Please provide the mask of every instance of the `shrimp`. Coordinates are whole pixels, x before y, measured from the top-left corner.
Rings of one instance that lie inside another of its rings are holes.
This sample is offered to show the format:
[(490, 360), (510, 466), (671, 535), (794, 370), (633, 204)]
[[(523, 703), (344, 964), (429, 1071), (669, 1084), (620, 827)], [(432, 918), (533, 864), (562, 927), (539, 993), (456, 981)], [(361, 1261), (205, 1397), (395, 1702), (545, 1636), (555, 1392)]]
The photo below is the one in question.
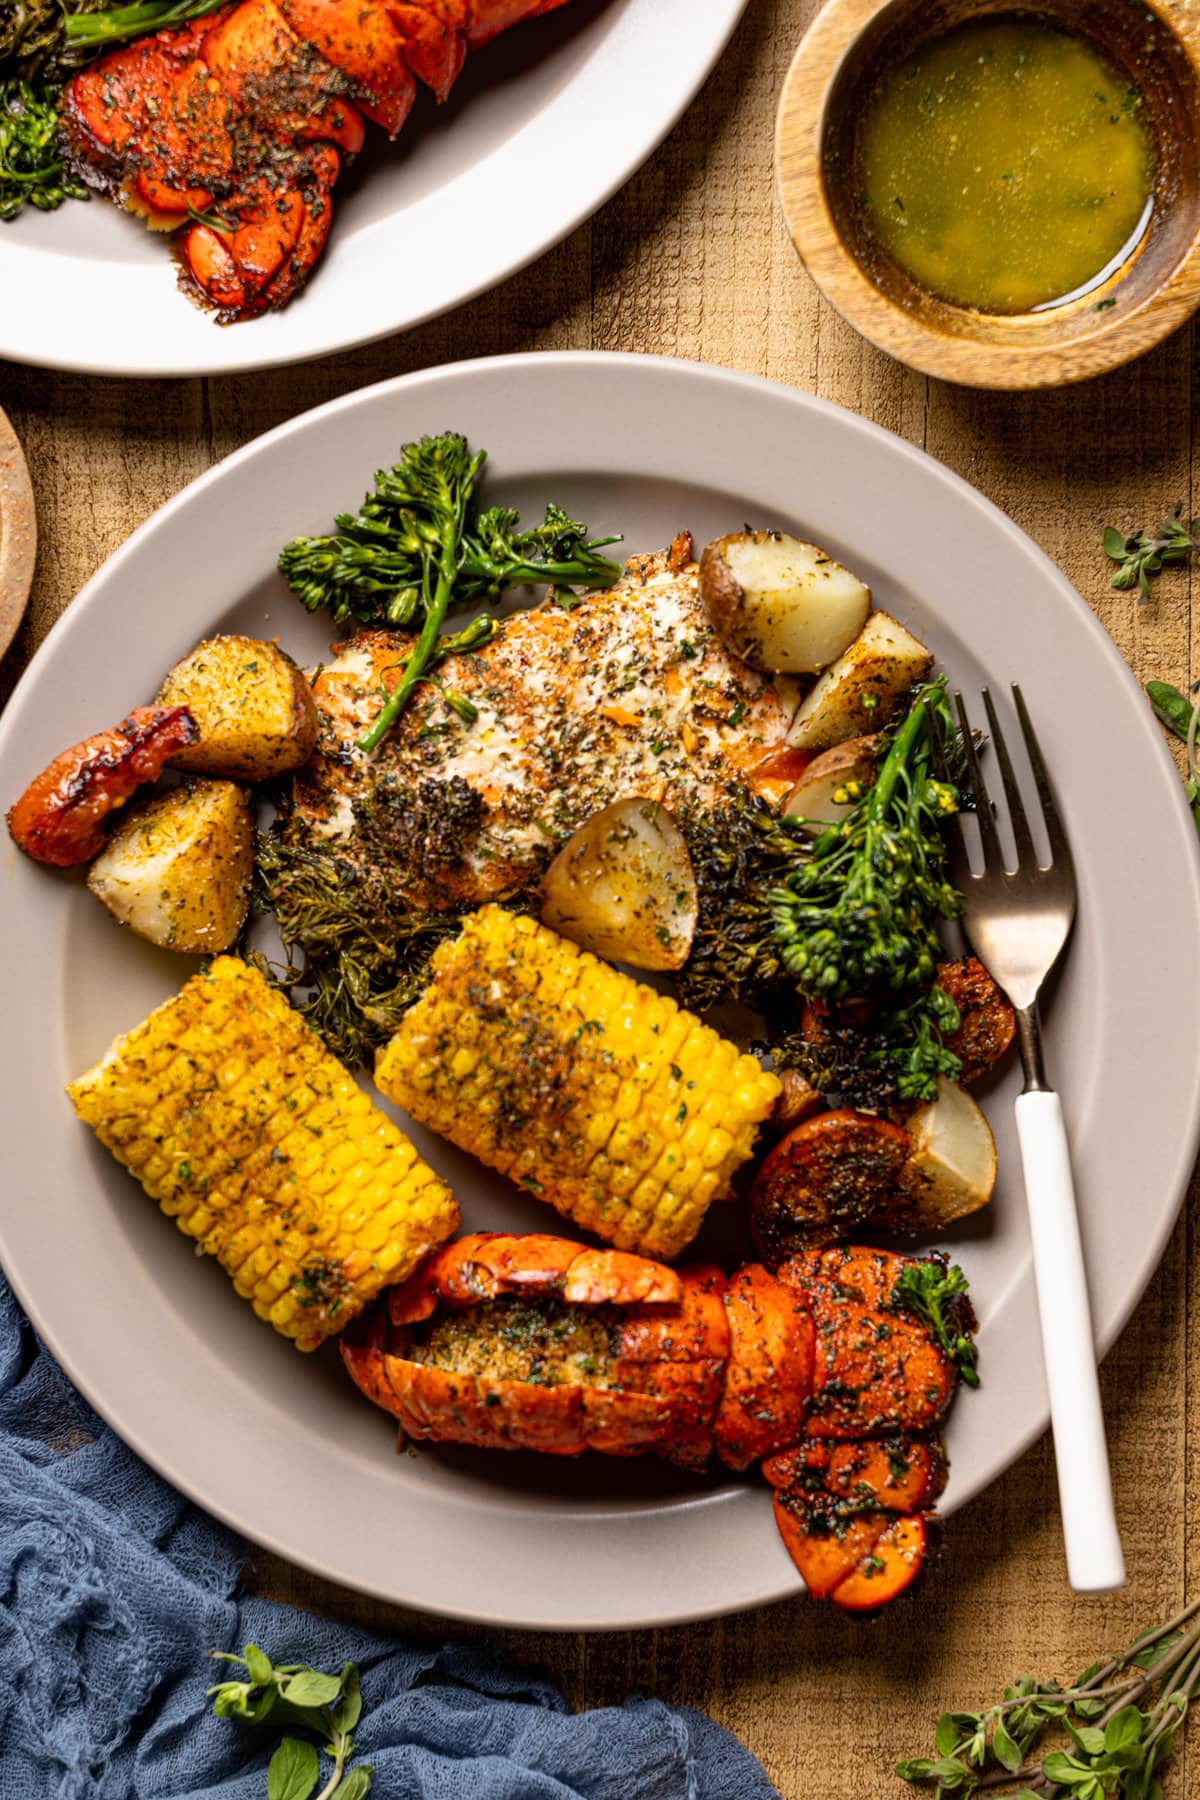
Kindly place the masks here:
[(173, 753), (197, 741), (198, 724), (185, 706), (135, 708), (117, 726), (94, 735), (62, 752), (33, 780), (6, 815), (10, 834), (20, 849), (39, 862), (65, 867), (91, 860), (105, 844), (104, 824), (109, 815), (122, 807), (141, 785), (156, 779)]

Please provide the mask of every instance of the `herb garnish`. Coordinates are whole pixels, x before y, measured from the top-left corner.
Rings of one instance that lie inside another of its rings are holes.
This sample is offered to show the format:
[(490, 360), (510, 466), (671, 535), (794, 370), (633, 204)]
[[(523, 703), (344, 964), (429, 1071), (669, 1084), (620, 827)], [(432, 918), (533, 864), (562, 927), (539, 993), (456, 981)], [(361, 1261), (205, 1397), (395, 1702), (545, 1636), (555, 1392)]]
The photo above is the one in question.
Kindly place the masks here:
[(1200, 833), (1200, 758), (1198, 754), (1198, 731), (1200, 727), (1200, 682), (1194, 683), (1190, 693), (1198, 697), (1194, 700), (1169, 683), (1158, 681), (1146, 683), (1146, 691), (1157, 717), (1187, 746), (1187, 773), (1185, 791), (1197, 828)]
[(1138, 586), (1142, 602), (1150, 599), (1149, 577), (1157, 575), (1164, 566), (1176, 566), (1186, 563), (1192, 555), (1200, 553), (1200, 516), (1189, 523), (1183, 519), (1183, 502), (1179, 501), (1170, 513), (1151, 531), (1141, 529), (1127, 536), (1111, 525), (1104, 528), (1102, 544), (1108, 557), (1119, 565), (1110, 582), (1114, 589), (1128, 590)]
[(964, 1383), (973, 1388), (978, 1387), (977, 1349), (972, 1336), (976, 1320), (968, 1298), (968, 1282), (961, 1268), (934, 1256), (904, 1266), (893, 1287), (892, 1302), (922, 1319), (943, 1351), (955, 1364)]
[[(1025, 1675), (1006, 1690), (1002, 1701), (981, 1712), (947, 1712), (939, 1719), (935, 1734), (936, 1758), (906, 1758), (895, 1770), (903, 1780), (962, 1798), (986, 1791), (1027, 1800), (1164, 1800), (1158, 1772), (1200, 1684), (1200, 1602), (1198, 1598), (1161, 1626), (1139, 1635), (1122, 1654), (1089, 1666), (1070, 1689)], [(1035, 1755), (1048, 1731), (1060, 1732), (1067, 1742)]]
[(337, 623), (351, 616), (366, 624), (396, 628), (419, 627), (419, 634), (404, 660), (402, 677), (358, 747), (373, 751), (401, 714), (413, 690), (450, 652), (477, 649), (495, 635), (495, 620), (483, 613), (454, 639), (439, 635), (448, 610), (476, 602), (493, 602), (507, 587), (538, 582), (558, 588), (612, 586), (621, 572), (619, 564), (596, 553), (617, 538), (588, 539), (586, 526), (551, 504), (541, 525), (522, 532), (516, 511), (495, 507), (470, 520), (470, 506), (486, 460), (486, 451), (472, 453), (461, 434), (446, 433), (403, 446), (398, 464), (376, 474), (375, 487), (357, 514), (338, 514), (336, 536), (293, 539), (281, 552), (278, 566), (299, 599), (310, 611), (326, 606)]
[[(271, 1758), (267, 1775), (267, 1800), (356, 1800), (362, 1800), (371, 1790), (373, 1770), (366, 1763), (348, 1768), (354, 1750), (352, 1735), (362, 1712), (359, 1671), (354, 1663), (345, 1663), (339, 1675), (326, 1674), (306, 1664), (276, 1665), (255, 1645), (246, 1645), (241, 1655), (210, 1650), (212, 1659), (244, 1668), (248, 1679), (221, 1682), (208, 1689), (216, 1716), (258, 1724), (270, 1716), (276, 1723), (300, 1728), (316, 1735), (321, 1749), (307, 1738), (284, 1737)], [(331, 1760), (332, 1768), (321, 1790), (321, 1753)]]

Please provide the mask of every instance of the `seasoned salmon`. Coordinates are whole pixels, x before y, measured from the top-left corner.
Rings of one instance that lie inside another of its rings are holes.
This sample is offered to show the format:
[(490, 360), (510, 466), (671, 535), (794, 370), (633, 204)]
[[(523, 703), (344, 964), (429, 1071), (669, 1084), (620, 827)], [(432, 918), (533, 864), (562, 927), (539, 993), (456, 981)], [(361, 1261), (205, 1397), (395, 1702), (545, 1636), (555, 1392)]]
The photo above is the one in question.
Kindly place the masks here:
[[(419, 687), (388, 739), (369, 757), (355, 747), (399, 677), (409, 638), (367, 630), (340, 644), (313, 682), (320, 724), (315, 756), (295, 782), (292, 830), (301, 840), (323, 842), (356, 865), (387, 874), (399, 902), (430, 911), (504, 898), (537, 877), (565, 838), (591, 815), (620, 797), (656, 799), (671, 810), (715, 809), (738, 786), (780, 800), (807, 759), (785, 743), (800, 694), (794, 681), (757, 674), (717, 639), (699, 590), (698, 567), (668, 552), (633, 557), (614, 588), (586, 596), (570, 610), (551, 603), (506, 617), (492, 641), (477, 652), (448, 657), (433, 680)], [(449, 703), (448, 693), (469, 701), (467, 719)]]

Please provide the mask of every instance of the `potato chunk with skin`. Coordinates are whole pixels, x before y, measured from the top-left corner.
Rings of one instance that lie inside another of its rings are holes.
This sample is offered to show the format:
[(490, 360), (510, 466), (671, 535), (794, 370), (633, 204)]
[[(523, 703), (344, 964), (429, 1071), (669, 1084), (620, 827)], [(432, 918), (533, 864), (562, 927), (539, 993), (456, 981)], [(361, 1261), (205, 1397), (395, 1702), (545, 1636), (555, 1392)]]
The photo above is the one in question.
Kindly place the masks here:
[(934, 660), (932, 653), (901, 624), (885, 612), (875, 610), (851, 645), (820, 677), (797, 712), (788, 737), (789, 743), (808, 749), (822, 750), (885, 725), (903, 695), (928, 674)]
[(687, 960), (698, 917), (698, 890), (687, 845), (669, 813), (654, 801), (633, 798), (616, 802), (595, 814), (569, 838), (544, 874), (542, 923), (600, 957), (646, 970), (676, 970)]
[(187, 705), (199, 728), (198, 741), (171, 758), (173, 766), (193, 773), (250, 781), (265, 781), (302, 767), (312, 754), (317, 732), (316, 707), (308, 681), (291, 659), (274, 643), (232, 634), (205, 640), (169, 671), (159, 691), (159, 703)]
[(880, 745), (880, 737), (874, 735), (847, 740), (816, 756), (787, 796), (783, 809), (784, 815), (801, 818), (806, 835), (819, 836), (828, 825), (842, 819), (861, 794), (874, 781)]
[(89, 871), (87, 887), (118, 921), (157, 946), (188, 953), (215, 954), (228, 948), (237, 937), (248, 911), (253, 865), (253, 823), (248, 795), (232, 782), (196, 780), (157, 794), (124, 815)]
[(997, 1157), (994, 1139), (986, 1118), (972, 1097), (959, 1085), (938, 1076), (936, 1100), (919, 1107), (905, 1122), (914, 1147), (898, 1178), (895, 1206), (884, 1208), (868, 1228), (920, 1232), (939, 1229), (989, 1204), (997, 1176)]
[(727, 535), (706, 546), (700, 561), (700, 589), (718, 635), (748, 664), (767, 673), (812, 674), (826, 667), (845, 650), (865, 624), (872, 604), (869, 587), (819, 547), (781, 532), (754, 531)]

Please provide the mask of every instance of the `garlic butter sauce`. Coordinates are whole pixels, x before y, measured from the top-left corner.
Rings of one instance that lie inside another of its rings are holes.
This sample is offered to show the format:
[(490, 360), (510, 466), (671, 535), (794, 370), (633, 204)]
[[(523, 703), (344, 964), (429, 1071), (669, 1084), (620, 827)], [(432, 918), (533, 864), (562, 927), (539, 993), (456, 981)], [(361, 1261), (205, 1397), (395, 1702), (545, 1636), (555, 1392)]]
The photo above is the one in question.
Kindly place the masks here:
[(1022, 312), (1062, 302), (1099, 285), (1125, 259), (1147, 228), (1153, 203), (1154, 159), (1141, 96), (1096, 46), (1028, 14), (995, 15), (955, 27), (884, 71), (867, 101), (858, 141), (860, 203), (882, 248), (920, 285), (952, 303), (996, 313)]

